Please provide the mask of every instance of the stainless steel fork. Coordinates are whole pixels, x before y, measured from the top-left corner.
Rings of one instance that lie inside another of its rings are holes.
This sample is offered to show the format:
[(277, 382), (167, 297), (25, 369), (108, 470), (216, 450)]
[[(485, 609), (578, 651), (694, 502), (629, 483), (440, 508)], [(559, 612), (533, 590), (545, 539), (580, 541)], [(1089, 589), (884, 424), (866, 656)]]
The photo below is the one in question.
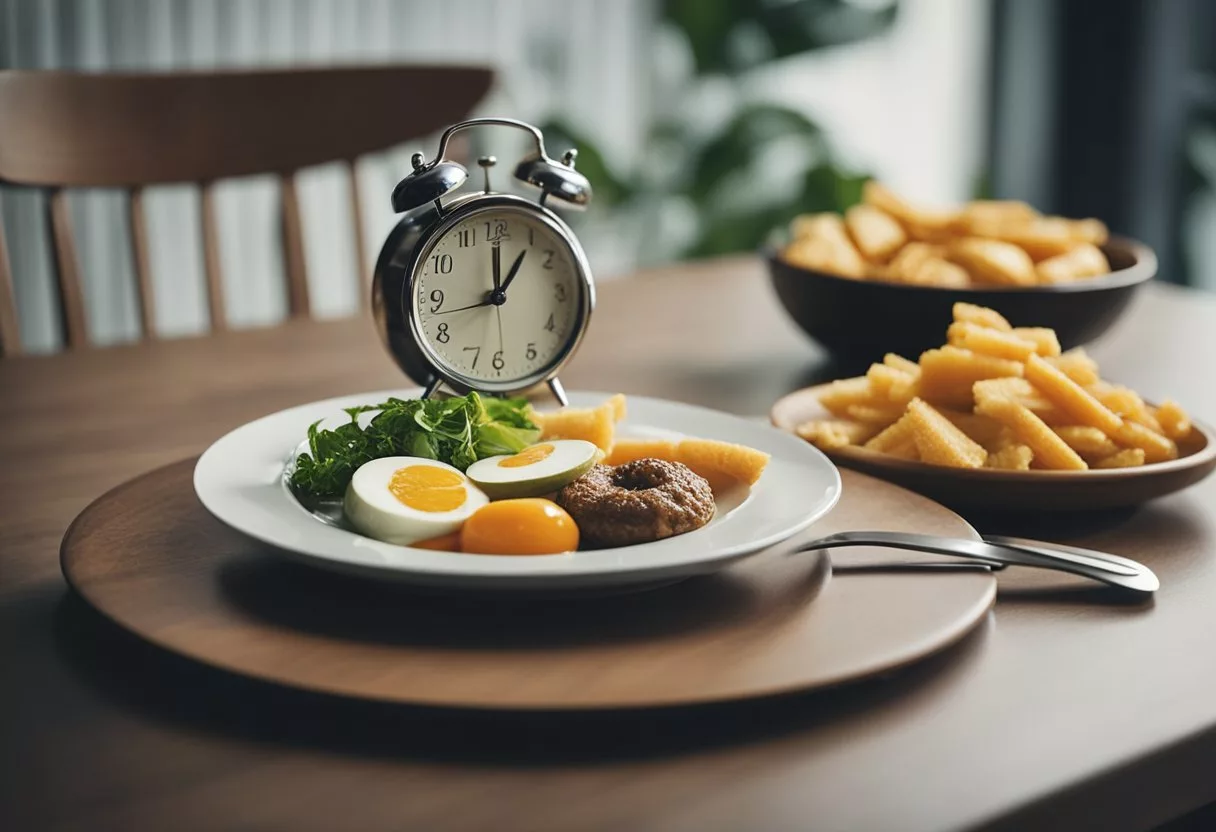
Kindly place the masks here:
[[(1147, 566), (1127, 558), (1082, 548), (1004, 536), (984, 536), (980, 541), (912, 533), (879, 531), (853, 531), (839, 533), (803, 543), (789, 553), (859, 546), (874, 546), (946, 555), (962, 559), (972, 564), (998, 569), (1013, 565), (1061, 571), (1077, 575), (1139, 593), (1153, 593), (1161, 586), (1158, 578)], [(932, 568), (940, 565), (927, 563), (917, 564), (867, 564), (876, 571), (899, 569)]]

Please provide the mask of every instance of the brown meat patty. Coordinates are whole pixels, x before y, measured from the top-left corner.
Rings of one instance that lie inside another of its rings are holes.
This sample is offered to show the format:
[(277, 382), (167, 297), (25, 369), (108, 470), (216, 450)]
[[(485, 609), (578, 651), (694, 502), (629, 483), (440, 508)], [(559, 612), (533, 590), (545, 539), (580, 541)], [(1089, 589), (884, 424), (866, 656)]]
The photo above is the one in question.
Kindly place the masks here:
[(555, 499), (573, 518), (578, 525), (581, 539), (587, 546), (604, 548), (645, 543), (699, 529), (711, 520), (715, 511), (713, 494), (707, 481), (682, 464), (644, 457), (615, 467), (599, 464), (586, 474), (563, 488)]

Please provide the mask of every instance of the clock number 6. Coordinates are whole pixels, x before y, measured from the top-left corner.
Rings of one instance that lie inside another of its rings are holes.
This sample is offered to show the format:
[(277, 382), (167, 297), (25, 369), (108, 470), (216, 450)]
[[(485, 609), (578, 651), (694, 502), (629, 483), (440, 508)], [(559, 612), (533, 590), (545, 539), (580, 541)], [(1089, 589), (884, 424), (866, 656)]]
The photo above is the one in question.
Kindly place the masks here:
[(500, 371), (504, 368), (505, 364), (503, 356), (503, 351), (499, 350), (494, 353), (492, 360), (492, 366), (496, 371)]
[(441, 343), (448, 343), (450, 340), (450, 336), (447, 322), (443, 322), (438, 325), (436, 339)]

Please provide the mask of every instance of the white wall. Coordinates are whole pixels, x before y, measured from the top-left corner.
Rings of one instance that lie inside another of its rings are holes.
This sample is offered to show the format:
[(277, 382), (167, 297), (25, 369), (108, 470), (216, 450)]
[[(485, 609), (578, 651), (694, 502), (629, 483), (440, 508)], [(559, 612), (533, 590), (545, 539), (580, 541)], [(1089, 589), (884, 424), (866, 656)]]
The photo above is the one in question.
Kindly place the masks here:
[(990, 6), (988, 0), (902, 0), (896, 26), (887, 36), (843, 49), (825, 51), (795, 60), (797, 71), (775, 72), (758, 80), (757, 86), (771, 96), (808, 111), (828, 129), (835, 148), (859, 169), (870, 170), (908, 198), (943, 203), (970, 198), (982, 167), (987, 88), (987, 31)]

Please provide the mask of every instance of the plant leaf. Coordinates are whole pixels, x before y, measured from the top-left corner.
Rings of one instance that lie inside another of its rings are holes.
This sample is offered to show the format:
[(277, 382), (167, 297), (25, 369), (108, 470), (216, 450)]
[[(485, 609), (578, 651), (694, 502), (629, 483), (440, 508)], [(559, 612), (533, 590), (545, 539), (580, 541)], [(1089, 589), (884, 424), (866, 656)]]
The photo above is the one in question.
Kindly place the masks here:
[(748, 168), (771, 142), (790, 137), (800, 138), (813, 149), (823, 147), (823, 134), (818, 125), (802, 113), (781, 105), (762, 103), (747, 106), (738, 112), (719, 134), (704, 144), (692, 165), (692, 173), (688, 194), (698, 204), (703, 204), (716, 187), (734, 173)]

